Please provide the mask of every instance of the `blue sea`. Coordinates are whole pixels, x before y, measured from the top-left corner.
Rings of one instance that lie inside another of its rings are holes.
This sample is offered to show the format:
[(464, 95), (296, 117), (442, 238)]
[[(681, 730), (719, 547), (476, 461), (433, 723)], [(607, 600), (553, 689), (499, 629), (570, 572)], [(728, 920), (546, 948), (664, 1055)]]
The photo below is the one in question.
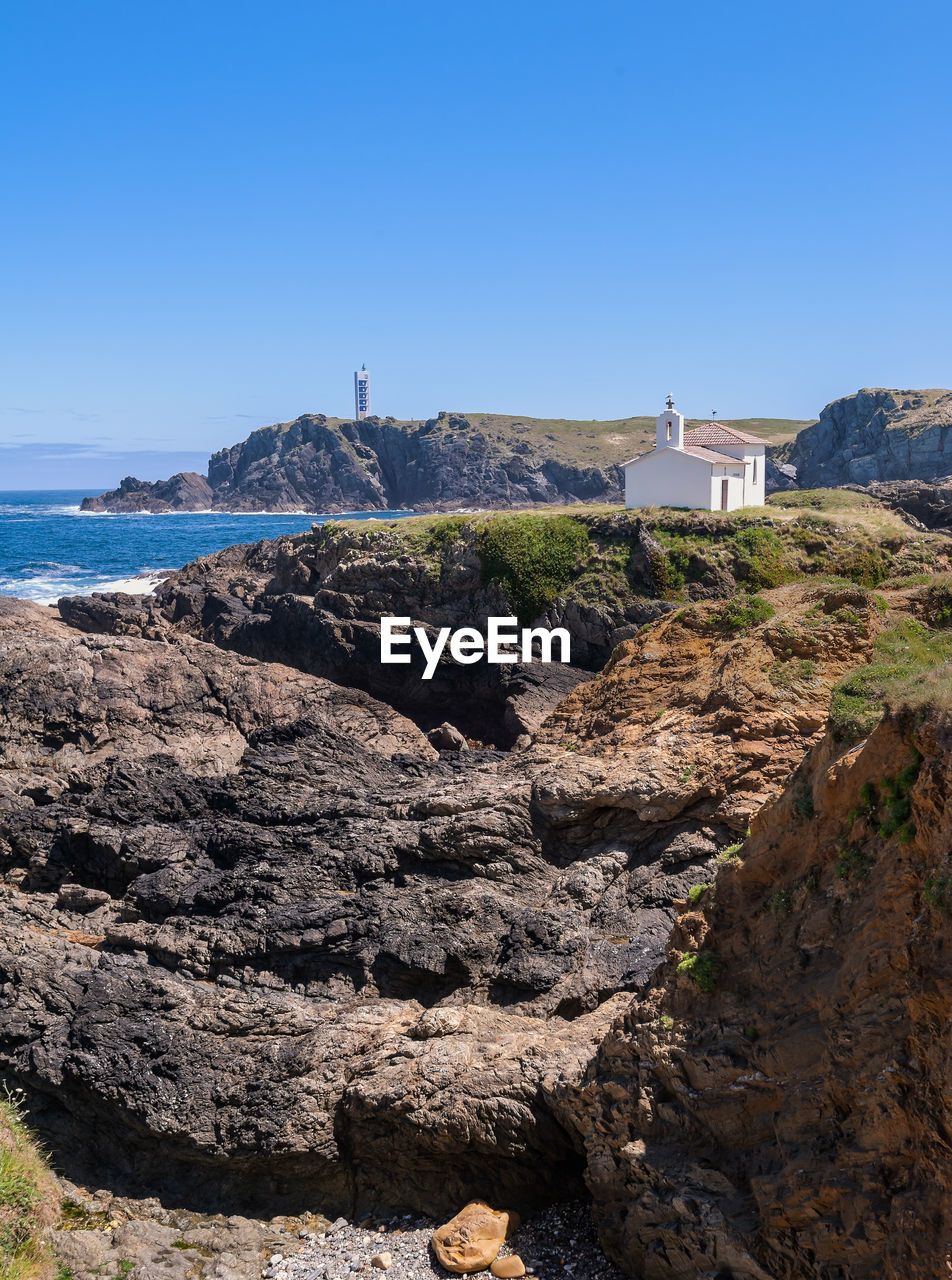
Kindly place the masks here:
[[(151, 592), (163, 572), (178, 568), (193, 559), (230, 545), (306, 531), (332, 517), (319, 514), (227, 514), (223, 513), (111, 514), (80, 512), (80, 503), (88, 491), (0, 491), (0, 595), (17, 596), (43, 603), (54, 603), (60, 596), (86, 594), (98, 590), (120, 590), (143, 593)], [(413, 512), (348, 512), (348, 518), (379, 519), (406, 516)]]

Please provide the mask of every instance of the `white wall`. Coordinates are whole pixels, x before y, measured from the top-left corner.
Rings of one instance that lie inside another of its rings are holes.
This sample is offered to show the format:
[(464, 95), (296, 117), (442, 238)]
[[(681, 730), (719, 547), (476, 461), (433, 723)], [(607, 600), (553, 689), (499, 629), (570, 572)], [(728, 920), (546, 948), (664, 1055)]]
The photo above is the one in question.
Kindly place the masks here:
[[(669, 506), (710, 509), (712, 488), (710, 465), (691, 458), (677, 450), (667, 448), (654, 451), (643, 460), (626, 467), (626, 507)], [(720, 502), (720, 489), (718, 480), (718, 507)]]
[[(748, 506), (765, 505), (765, 446), (741, 443), (734, 445), (718, 445), (716, 451), (745, 461), (745, 480), (743, 501), (736, 506)], [(754, 479), (754, 464), (756, 460), (756, 483)]]
[(727, 510), (735, 510), (745, 505), (745, 491), (744, 468), (742, 464), (735, 467), (724, 464), (714, 467), (714, 473), (710, 478), (710, 488), (709, 509), (722, 510), (722, 481), (726, 478), (728, 482), (728, 493)]

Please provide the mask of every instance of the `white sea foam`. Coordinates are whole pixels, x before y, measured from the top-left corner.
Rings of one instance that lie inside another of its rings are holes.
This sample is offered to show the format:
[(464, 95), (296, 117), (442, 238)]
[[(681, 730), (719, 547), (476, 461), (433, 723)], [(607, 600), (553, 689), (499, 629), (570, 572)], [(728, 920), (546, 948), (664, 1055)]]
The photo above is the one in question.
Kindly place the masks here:
[(131, 577), (97, 581), (79, 581), (75, 578), (59, 578), (54, 575), (14, 579), (0, 579), (0, 594), (18, 596), (42, 605), (54, 605), (62, 596), (75, 595), (89, 596), (95, 592), (123, 592), (128, 594), (145, 596), (152, 595), (170, 570), (141, 572)]

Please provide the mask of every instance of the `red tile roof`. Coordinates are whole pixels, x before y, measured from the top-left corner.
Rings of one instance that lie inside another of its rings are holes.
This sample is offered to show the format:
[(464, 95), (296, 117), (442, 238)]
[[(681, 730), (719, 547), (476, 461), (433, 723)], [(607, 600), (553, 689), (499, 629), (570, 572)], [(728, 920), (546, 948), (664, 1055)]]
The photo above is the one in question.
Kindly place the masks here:
[(716, 452), (712, 450), (692, 444), (690, 445), (686, 444), (683, 448), (683, 452), (710, 462), (723, 463), (742, 464), (743, 460)]
[(697, 445), (702, 447), (732, 445), (740, 443), (765, 444), (769, 443), (763, 439), (717, 422), (713, 421), (685, 432), (684, 439), (686, 444)]

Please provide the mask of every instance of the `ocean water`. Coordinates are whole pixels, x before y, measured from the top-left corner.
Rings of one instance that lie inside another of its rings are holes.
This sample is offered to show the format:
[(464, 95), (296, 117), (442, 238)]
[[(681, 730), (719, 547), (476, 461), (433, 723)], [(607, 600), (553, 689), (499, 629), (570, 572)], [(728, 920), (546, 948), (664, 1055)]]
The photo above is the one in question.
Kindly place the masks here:
[[(86, 594), (98, 590), (118, 590), (146, 594), (153, 590), (162, 572), (178, 568), (193, 559), (231, 545), (305, 531), (331, 517), (320, 514), (228, 514), (224, 513), (110, 514), (80, 512), (80, 503), (86, 491), (0, 491), (0, 595), (24, 597), (40, 603), (54, 603), (60, 596)], [(412, 512), (348, 512), (348, 518), (368, 519), (403, 517)]]

